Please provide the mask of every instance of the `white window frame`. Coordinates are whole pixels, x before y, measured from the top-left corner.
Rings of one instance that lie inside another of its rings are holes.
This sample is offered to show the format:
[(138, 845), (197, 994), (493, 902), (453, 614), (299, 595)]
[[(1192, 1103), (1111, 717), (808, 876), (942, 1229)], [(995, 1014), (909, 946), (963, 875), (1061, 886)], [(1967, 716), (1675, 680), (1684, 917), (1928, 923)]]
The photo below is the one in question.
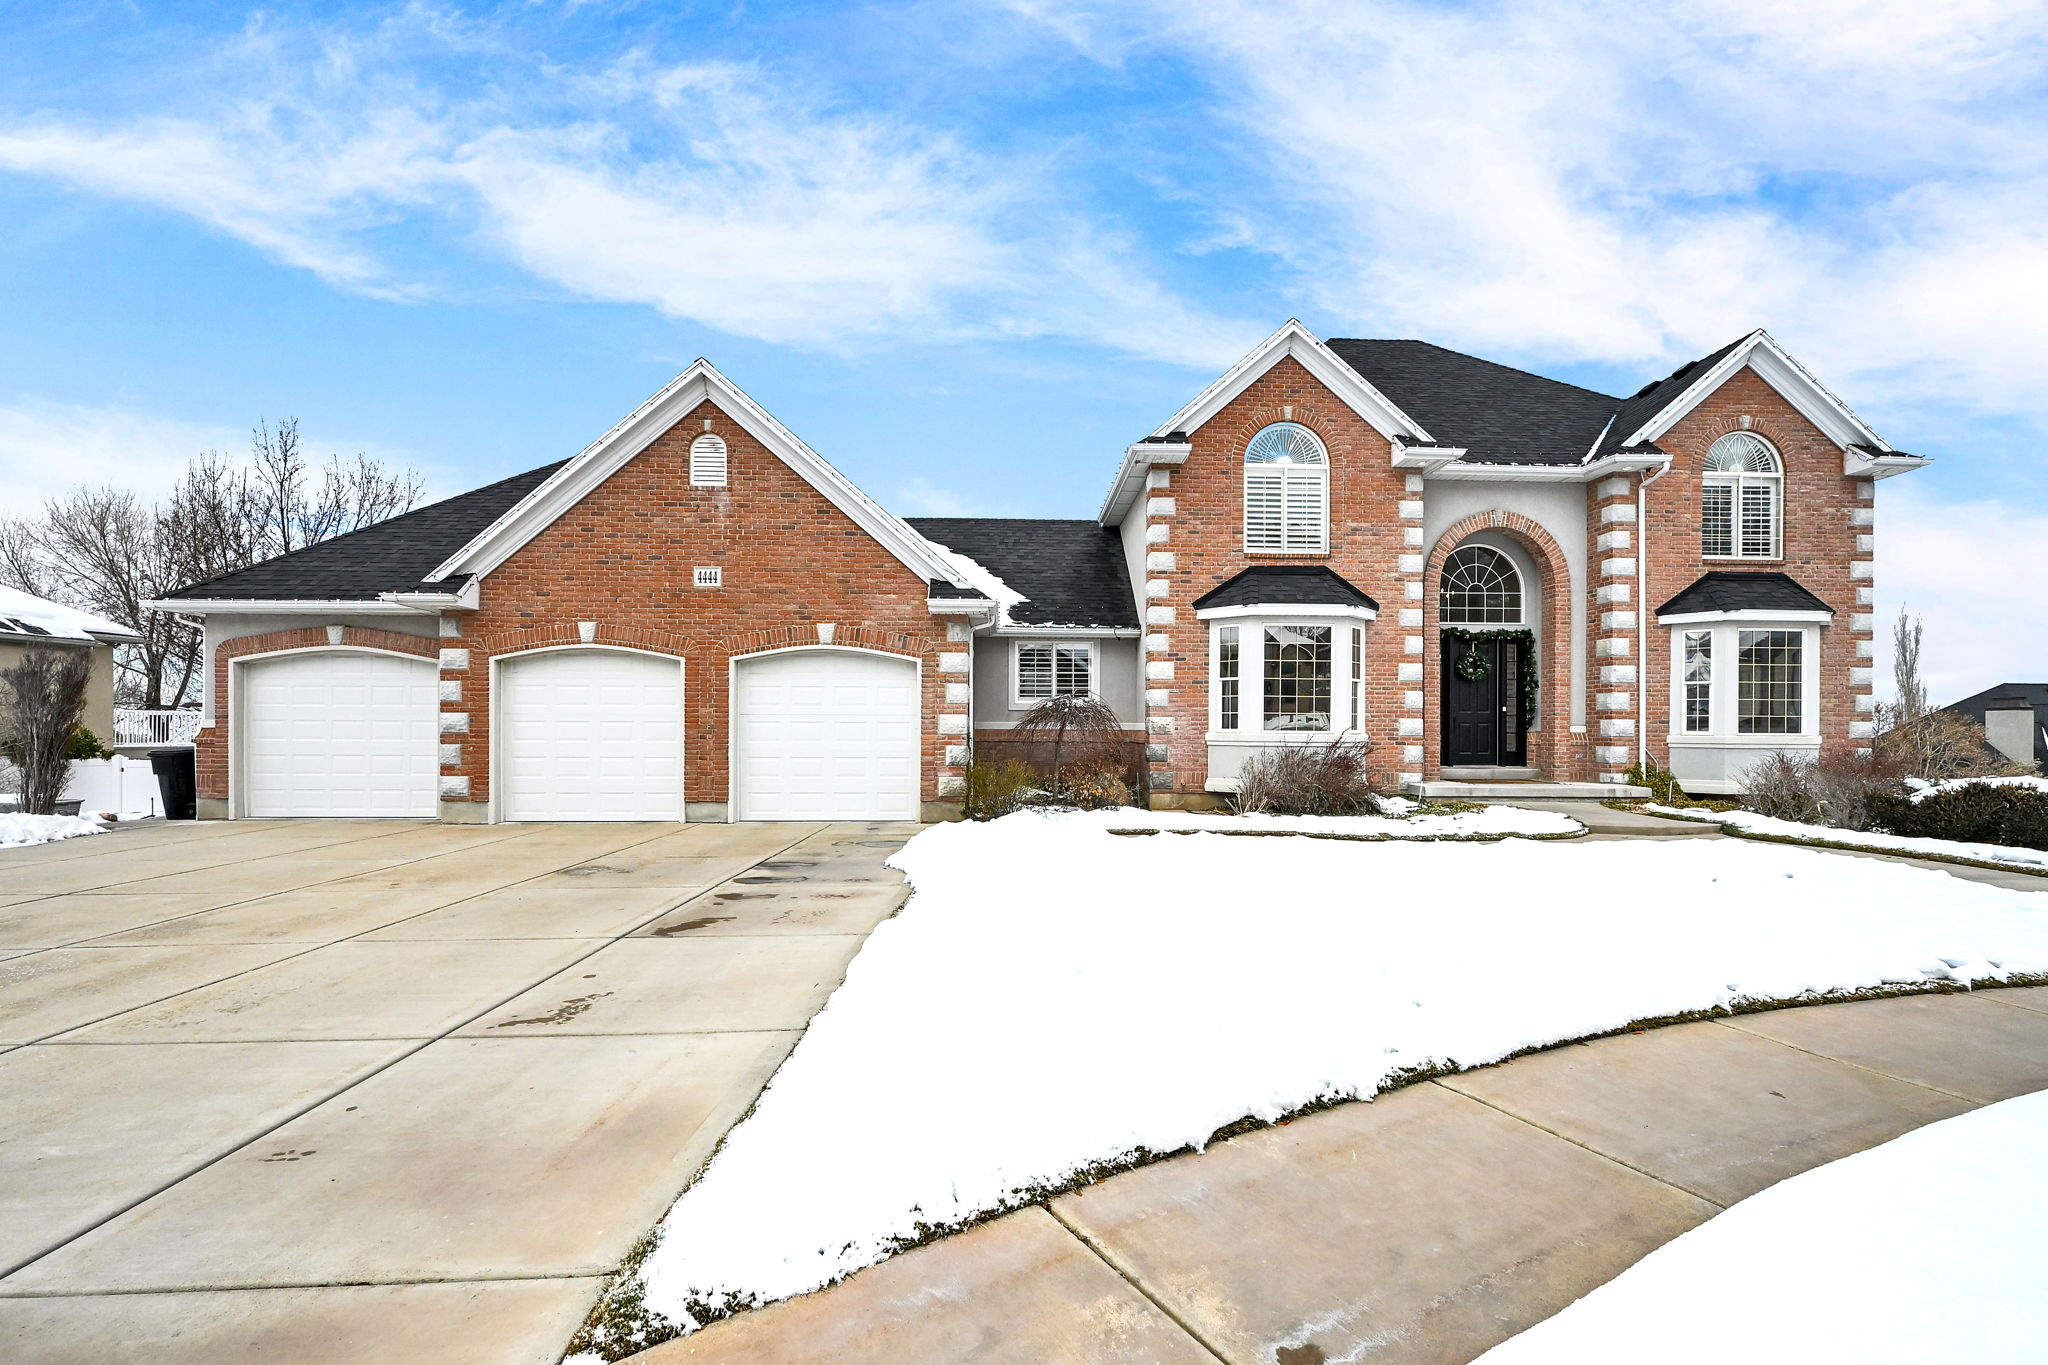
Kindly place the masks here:
[[(1370, 661), (1370, 643), (1365, 638), (1364, 618), (1357, 615), (1274, 614), (1216, 617), (1209, 621), (1208, 715), (1210, 740), (1255, 741), (1265, 743), (1317, 743), (1363, 737), (1368, 703), (1363, 681)], [(1265, 632), (1268, 627), (1323, 626), (1331, 627), (1331, 728), (1323, 730), (1269, 730), (1265, 728)], [(1221, 666), (1222, 631), (1229, 626), (1239, 629), (1238, 726), (1224, 729)], [(1352, 631), (1359, 632), (1356, 670), (1353, 663)]]
[[(1021, 711), (1028, 710), (1061, 693), (1056, 690), (1047, 697), (1025, 697), (1022, 692), (1022, 653), (1028, 649), (1073, 650), (1083, 652), (1087, 656), (1088, 686), (1083, 692), (1072, 694), (1099, 698), (1101, 694), (1100, 655), (1096, 642), (1089, 640), (1019, 639), (1012, 642), (1010, 675), (1012, 708)], [(1057, 689), (1057, 658), (1055, 654), (1054, 688)]]
[[(1679, 746), (1715, 745), (1764, 749), (1819, 741), (1821, 626), (1810, 620), (1730, 617), (1716, 620), (1668, 622), (1671, 686), (1668, 740)], [(1801, 729), (1787, 732), (1745, 732), (1739, 729), (1740, 634), (1752, 631), (1794, 632), (1801, 635)], [(1710, 727), (1704, 731), (1685, 730), (1684, 636), (1693, 633), (1709, 633), (1712, 661), (1709, 688)]]
[[(1300, 423), (1286, 421), (1265, 426), (1248, 442), (1242, 465), (1241, 491), (1244, 553), (1252, 555), (1326, 555), (1329, 551), (1330, 499), (1329, 456), (1325, 445), (1315, 432)], [(1301, 461), (1253, 461), (1252, 452), (1273, 433), (1285, 433), (1276, 440), (1292, 440), (1307, 456)], [(1265, 543), (1254, 539), (1255, 482), (1258, 499), (1278, 501), (1277, 539)], [(1296, 514), (1295, 507), (1308, 508), (1312, 503), (1313, 511)]]
[[(1528, 580), (1516, 558), (1498, 545), (1477, 541), (1458, 545), (1447, 558), (1438, 575), (1440, 623), (1474, 631), (1511, 631), (1525, 628), (1529, 613), (1529, 587)], [(1446, 580), (1454, 560), (1469, 550), (1483, 550), (1494, 554), (1505, 566), (1514, 584), (1516, 613), (1513, 619), (1475, 621), (1451, 616), (1442, 605), (1448, 595)]]
[[(1713, 460), (1715, 451), (1731, 441), (1753, 442), (1769, 455), (1773, 468), (1771, 472), (1714, 471), (1710, 468), (1703, 471), (1701, 490), (1701, 546), (1703, 559), (1722, 561), (1782, 561), (1785, 523), (1784, 459), (1772, 443), (1752, 431), (1738, 431), (1719, 437), (1708, 450), (1707, 461)], [(1730, 500), (1730, 553), (1707, 553), (1705, 541), (1705, 506), (1708, 488), (1728, 487)], [(1749, 490), (1760, 489), (1769, 497), (1771, 512), (1769, 544), (1764, 552), (1749, 552), (1743, 537), (1743, 507)]]

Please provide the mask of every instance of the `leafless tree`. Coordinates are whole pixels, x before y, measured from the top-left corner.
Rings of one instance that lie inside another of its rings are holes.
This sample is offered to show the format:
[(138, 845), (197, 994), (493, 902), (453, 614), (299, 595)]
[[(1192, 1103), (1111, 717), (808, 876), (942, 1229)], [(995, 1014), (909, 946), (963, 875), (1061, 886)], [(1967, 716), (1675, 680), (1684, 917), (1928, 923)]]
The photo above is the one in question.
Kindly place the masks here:
[(1895, 720), (1901, 723), (1916, 722), (1928, 712), (1928, 699), (1921, 673), (1923, 633), (1922, 623), (1918, 617), (1910, 617), (1902, 607), (1895, 621), (1893, 631), (1893, 675), (1897, 694)]
[(411, 508), (421, 492), (419, 476), (358, 454), (351, 462), (333, 455), (315, 472), (302, 454), (296, 421), (288, 418), (273, 428), (263, 422), (254, 430), (249, 466), (238, 467), (214, 450), (193, 457), (167, 499), (153, 507), (120, 488), (80, 488), (46, 503), (41, 516), (0, 523), (0, 581), (98, 614), (138, 632), (140, 642), (117, 649), (117, 694), (125, 703), (154, 708), (182, 706), (200, 679), (200, 634), (174, 616), (150, 611), (141, 604), (176, 590), (389, 518)]
[(273, 554), (287, 553), (375, 523), (411, 508), (421, 492), (419, 477), (410, 471), (394, 471), (360, 453), (348, 463), (331, 455), (313, 483), (311, 470), (301, 448), (296, 419), (286, 418), (274, 428), (261, 421), (252, 433), (249, 485), (252, 506), (270, 538), (268, 549)]
[(37, 647), (26, 650), (20, 663), (0, 673), (0, 708), (4, 708), (8, 755), (20, 770), (19, 808), (25, 813), (53, 814), (68, 775), (70, 750), (84, 710), (91, 665), (90, 652), (79, 648)]

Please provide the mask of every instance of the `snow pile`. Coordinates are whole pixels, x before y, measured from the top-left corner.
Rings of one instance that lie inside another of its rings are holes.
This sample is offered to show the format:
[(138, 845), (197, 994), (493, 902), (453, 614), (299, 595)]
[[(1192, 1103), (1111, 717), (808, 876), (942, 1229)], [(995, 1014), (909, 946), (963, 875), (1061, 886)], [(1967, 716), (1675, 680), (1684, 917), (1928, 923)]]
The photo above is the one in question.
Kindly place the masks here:
[(1380, 839), (1496, 838), (1510, 836), (1571, 837), (1585, 832), (1583, 824), (1563, 813), (1491, 805), (1475, 810), (1444, 814), (1407, 814), (1416, 804), (1399, 798), (1381, 798), (1381, 810), (1394, 812), (1386, 815), (1330, 817), (1228, 814), (1143, 810), (1128, 807), (1088, 812), (1061, 812), (1052, 818), (1113, 830), (1197, 830), (1262, 834), (1310, 833)]
[(1908, 867), (1772, 845), (1716, 841), (1360, 843), (1301, 838), (1115, 837), (1115, 813), (1033, 814), (929, 828), (893, 857), (916, 889), (903, 911), (878, 927), (755, 1109), (666, 1219), (662, 1243), (646, 1265), (647, 1306), (687, 1326), (690, 1300), (725, 1306), (803, 1293), (881, 1258), (910, 1237), (1018, 1203), (1092, 1165), (1198, 1144), (1244, 1114), (1276, 1119), (1322, 1097), (1370, 1095), (1406, 1070), (1448, 1060), (1465, 1066), (1648, 1018), (1804, 993), (2048, 971), (2048, 900)]
[(20, 847), (104, 832), (104, 827), (98, 820), (79, 816), (47, 815), (0, 812), (0, 847)]
[(1860, 1365), (1916, 1365), (1964, 1358), (1978, 1365), (2038, 1365), (2048, 1348), (2048, 1242), (2038, 1232), (2048, 1213), (2048, 1091), (1999, 1103), (1925, 1127), (1881, 1146), (1799, 1175), (1736, 1205), (1656, 1251), (1608, 1284), (1480, 1357), (1484, 1365), (1598, 1365), (1850, 1362)]
[(1960, 778), (1934, 781), (1915, 778), (1905, 779), (1912, 790), (1907, 798), (1916, 805), (1929, 797), (1956, 791), (1972, 786), (2014, 786), (2030, 788), (2037, 791), (2048, 792), (2048, 777), (2029, 776)]
[(1652, 813), (1717, 824), (1736, 831), (1789, 840), (1838, 844), (1900, 854), (1956, 858), (2027, 868), (2048, 868), (2048, 851), (2009, 846), (1896, 835), (1872, 831), (1858, 831), (1783, 820), (1744, 810), (1715, 812), (1699, 808), (1680, 808), (1647, 803), (1642, 808)]

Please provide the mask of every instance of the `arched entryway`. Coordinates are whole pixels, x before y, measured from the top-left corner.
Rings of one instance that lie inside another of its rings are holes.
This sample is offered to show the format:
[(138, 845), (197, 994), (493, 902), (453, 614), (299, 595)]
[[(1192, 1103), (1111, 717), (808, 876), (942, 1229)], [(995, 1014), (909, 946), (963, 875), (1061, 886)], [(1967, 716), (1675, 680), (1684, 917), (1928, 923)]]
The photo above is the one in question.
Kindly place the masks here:
[(1527, 572), (1508, 546), (1476, 538), (1458, 547), (1447, 557), (1439, 575), (1441, 762), (1445, 768), (1494, 769), (1527, 767), (1528, 737), (1540, 684), (1534, 628), (1538, 612)]
[(1552, 534), (1529, 517), (1498, 510), (1474, 513), (1445, 528), (1434, 540), (1424, 586), (1424, 684), (1427, 699), (1426, 768), (1457, 781), (1536, 775), (1551, 781), (1580, 781), (1582, 736), (1573, 737), (1571, 641), (1575, 628), (1569, 563)]

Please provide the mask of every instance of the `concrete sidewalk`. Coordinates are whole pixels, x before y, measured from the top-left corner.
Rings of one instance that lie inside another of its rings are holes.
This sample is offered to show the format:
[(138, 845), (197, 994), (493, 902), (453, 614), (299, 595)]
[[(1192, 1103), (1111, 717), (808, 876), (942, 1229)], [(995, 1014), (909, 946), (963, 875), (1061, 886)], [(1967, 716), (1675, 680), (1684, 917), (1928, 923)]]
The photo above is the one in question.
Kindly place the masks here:
[(1319, 1365), (1333, 1361), (1461, 1363), (1551, 1314), (1728, 1205), (1784, 1178), (1982, 1104), (2048, 1087), (2048, 987), (1909, 997), (1749, 1014), (1572, 1045), (1335, 1108), (1122, 1175), (890, 1260), (821, 1292), (741, 1316), (634, 1358), (646, 1365), (949, 1362), (983, 1365)]
[(338, 821), (154, 825), (0, 854), (0, 1143), (0, 1358), (21, 1362), (348, 1365), (386, 1361), (554, 1365), (606, 1281), (757, 1095), (872, 929), (906, 894), (881, 863), (915, 825), (500, 825)]

